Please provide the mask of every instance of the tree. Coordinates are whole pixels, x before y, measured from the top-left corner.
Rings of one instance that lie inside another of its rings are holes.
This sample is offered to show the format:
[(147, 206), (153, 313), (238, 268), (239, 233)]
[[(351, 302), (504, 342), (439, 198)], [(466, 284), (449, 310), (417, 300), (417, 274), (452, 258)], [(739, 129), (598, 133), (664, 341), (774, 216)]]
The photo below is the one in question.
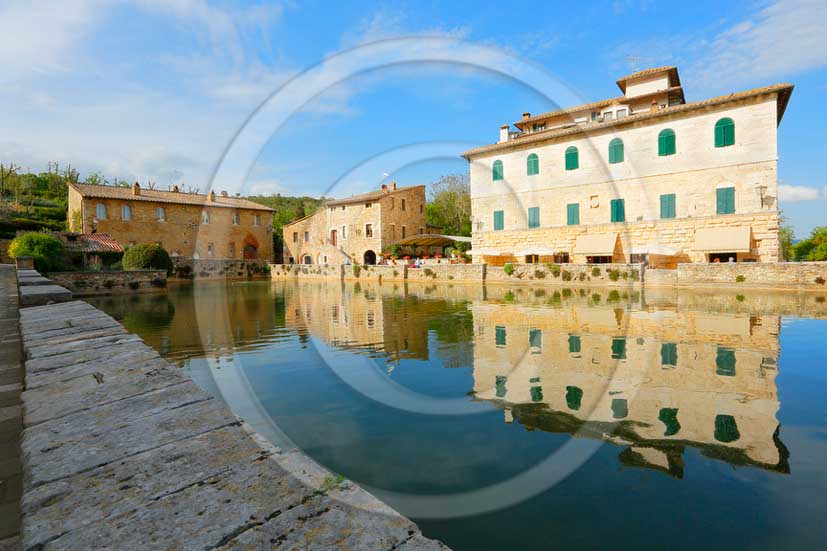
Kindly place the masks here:
[(11, 241), (9, 248), (9, 255), (13, 258), (28, 256), (32, 257), (36, 269), (42, 272), (47, 272), (59, 269), (63, 262), (63, 252), (64, 248), (63, 243), (60, 239), (51, 234), (36, 232), (24, 234)]
[(0, 199), (11, 189), (13, 182), (17, 177), (17, 171), (21, 168), (12, 162), (6, 165), (0, 163)]
[(166, 250), (156, 244), (138, 244), (127, 249), (122, 258), (122, 265), (125, 270), (133, 270), (162, 269), (166, 270), (168, 275), (172, 273), (174, 266), (171, 259)]
[(470, 184), (468, 174), (450, 174), (441, 176), (438, 181), (432, 182), (429, 192), (428, 203), (426, 207), (426, 224), (440, 227), (444, 233), (451, 235), (471, 236), (471, 213)]
[(792, 257), (797, 261), (822, 261), (827, 260), (827, 226), (821, 226), (813, 229), (809, 237), (792, 246)]
[(782, 260), (789, 261), (793, 259), (793, 246), (794, 230), (788, 219), (782, 214), (780, 218), (779, 237), (781, 252)]

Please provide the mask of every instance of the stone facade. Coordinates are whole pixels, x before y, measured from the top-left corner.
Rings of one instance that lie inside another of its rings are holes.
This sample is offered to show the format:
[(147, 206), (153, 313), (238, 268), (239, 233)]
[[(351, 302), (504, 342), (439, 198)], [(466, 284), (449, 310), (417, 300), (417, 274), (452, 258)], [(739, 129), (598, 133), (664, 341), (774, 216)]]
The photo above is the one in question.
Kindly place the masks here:
[(273, 255), (272, 230), (272, 209), (247, 200), (220, 194), (201, 195), (177, 192), (142, 189), (136, 183), (130, 188), (69, 184), (68, 219), (71, 231), (86, 233), (108, 233), (123, 247), (141, 243), (158, 243), (174, 257), (202, 259), (254, 259), (271, 260)]
[(424, 185), (397, 188), (395, 182), (378, 191), (329, 202), (317, 212), (283, 227), (285, 248), (283, 257), (288, 264), (374, 264), (386, 248), (402, 239), (426, 232), (425, 213), (426, 196)]
[(175, 277), (182, 279), (245, 279), (260, 275), (265, 275), (268, 269), (268, 263), (264, 260), (195, 259), (175, 257), (173, 261)]
[(50, 272), (48, 277), (57, 284), (71, 290), (74, 296), (90, 296), (155, 291), (161, 291), (166, 289), (167, 281), (167, 273), (162, 270), (137, 270), (133, 271), (65, 272)]
[[(653, 94), (656, 107), (637, 105), (635, 97), (622, 96), (597, 109), (593, 104), (559, 112), (530, 117), (518, 124), (524, 132), (516, 137), (503, 136), (499, 143), (465, 152), (470, 164), (473, 239), (472, 249), (494, 254), (477, 254), (474, 260), (497, 264), (523, 259), (532, 250), (540, 250), (540, 262), (567, 255), (571, 262), (582, 263), (594, 256), (607, 256), (578, 249), (578, 242), (588, 236), (619, 236), (610, 261), (630, 262), (632, 254), (648, 254), (650, 264), (669, 268), (684, 262), (707, 262), (713, 252), (742, 261), (778, 262), (780, 255), (777, 179), (777, 129), (792, 86), (780, 85), (689, 104), (666, 90), (674, 90), (678, 70), (664, 67), (663, 73), (674, 71), (673, 81), (662, 80), (661, 97), (648, 88), (654, 85), (650, 74), (635, 88), (633, 78), (624, 86), (627, 93)], [(719, 228), (723, 237), (740, 228), (750, 228), (750, 238), (729, 255), (701, 242), (698, 229)], [(716, 125), (727, 118), (734, 122), (734, 143), (724, 146), (716, 143)], [(661, 145), (661, 132), (673, 131), (673, 153)], [(620, 159), (610, 159), (610, 144), (617, 139), (623, 143)], [(566, 166), (566, 151), (573, 147), (577, 149), (577, 167)], [(622, 109), (626, 116), (608, 119), (602, 110)], [(613, 215), (617, 200), (623, 200), (623, 219)], [(531, 208), (538, 209), (535, 220), (529, 221)], [(537, 155), (534, 166), (528, 156)], [(579, 214), (569, 217), (570, 208)]]

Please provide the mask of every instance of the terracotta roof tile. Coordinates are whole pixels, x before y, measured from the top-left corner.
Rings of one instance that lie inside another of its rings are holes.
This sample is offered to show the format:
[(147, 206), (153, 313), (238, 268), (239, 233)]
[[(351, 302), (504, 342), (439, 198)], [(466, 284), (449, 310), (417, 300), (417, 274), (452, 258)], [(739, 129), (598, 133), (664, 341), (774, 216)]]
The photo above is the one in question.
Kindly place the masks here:
[(64, 242), (65, 249), (70, 252), (83, 253), (98, 253), (113, 252), (120, 253), (124, 252), (123, 247), (113, 238), (109, 235), (104, 233), (87, 234), (83, 234), (67, 232), (58, 232), (57, 234)]
[(423, 185), (418, 185), (416, 186), (398, 187), (395, 189), (382, 189), (371, 192), (350, 196), (346, 198), (334, 200), (327, 202), (324, 206), (333, 206), (371, 201), (373, 201), (404, 191), (420, 187), (426, 187)]
[(208, 195), (156, 190), (141, 188), (139, 195), (133, 195), (130, 187), (119, 187), (72, 183), (68, 184), (86, 198), (118, 199), (122, 200), (177, 204), (227, 208), (248, 209), (252, 210), (273, 211), (273, 209), (246, 199), (234, 197), (226, 197), (216, 194), (215, 201), (210, 201)]

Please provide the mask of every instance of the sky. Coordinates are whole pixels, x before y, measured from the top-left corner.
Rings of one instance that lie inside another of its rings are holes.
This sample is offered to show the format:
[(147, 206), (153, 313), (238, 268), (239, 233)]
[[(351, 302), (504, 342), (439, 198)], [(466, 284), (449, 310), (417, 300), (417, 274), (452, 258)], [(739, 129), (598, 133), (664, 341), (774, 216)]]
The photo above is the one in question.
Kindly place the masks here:
[(516, 121), (525, 110), (533, 113), (619, 95), (615, 80), (638, 68), (677, 64), (688, 102), (783, 81), (796, 86), (779, 131), (780, 206), (801, 239), (816, 225), (826, 225), (827, 175), (824, 170), (827, 79), (827, 5), (821, 0), (785, 0), (752, 2), (611, 0), (591, 2), (377, 2), (170, 0), (0, 0), (0, 161), (40, 172), (52, 161), (77, 168), (84, 179), (92, 171), (114, 178), (206, 191), (210, 187), (248, 194), (343, 196), (371, 190), (392, 179), (403, 185), (433, 182), (443, 174), (468, 171), (461, 151), (497, 141), (499, 125)]

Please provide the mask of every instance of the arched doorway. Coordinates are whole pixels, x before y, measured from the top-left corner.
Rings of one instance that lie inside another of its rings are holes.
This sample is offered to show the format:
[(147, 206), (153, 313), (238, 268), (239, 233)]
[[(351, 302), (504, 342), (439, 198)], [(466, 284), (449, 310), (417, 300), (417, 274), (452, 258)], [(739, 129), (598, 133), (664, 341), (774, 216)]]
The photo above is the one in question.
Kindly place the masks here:
[(312, 264), (312, 257), (309, 255), (304, 255), (303, 260), (302, 258), (302, 263), (305, 264), (309, 265)]
[(367, 250), (364, 254), (364, 264), (367, 265), (375, 265), (376, 263), (376, 254), (375, 252), (371, 250)]
[(243, 258), (247, 260), (258, 259), (258, 252), (257, 252), (259, 244), (258, 241), (252, 234), (248, 233), (245, 237), (243, 244)]

